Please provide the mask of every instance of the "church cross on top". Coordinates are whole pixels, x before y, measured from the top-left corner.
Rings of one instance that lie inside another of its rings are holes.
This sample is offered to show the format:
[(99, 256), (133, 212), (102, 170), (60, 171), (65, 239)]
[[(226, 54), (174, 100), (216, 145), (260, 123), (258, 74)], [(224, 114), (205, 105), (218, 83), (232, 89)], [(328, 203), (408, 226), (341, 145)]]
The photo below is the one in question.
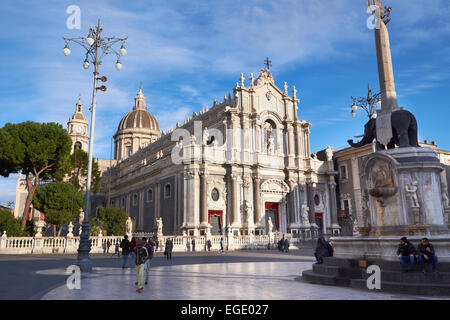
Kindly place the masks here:
[(265, 70), (269, 70), (272, 65), (272, 63), (269, 58), (268, 56), (264, 62), (266, 66), (267, 69)]

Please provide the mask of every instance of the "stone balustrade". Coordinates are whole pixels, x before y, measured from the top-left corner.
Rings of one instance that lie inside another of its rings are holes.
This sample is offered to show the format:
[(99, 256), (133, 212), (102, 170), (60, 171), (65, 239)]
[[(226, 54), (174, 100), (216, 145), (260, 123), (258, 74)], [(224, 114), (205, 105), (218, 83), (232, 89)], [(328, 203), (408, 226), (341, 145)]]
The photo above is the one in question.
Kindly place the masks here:
[[(7, 237), (5, 232), (0, 239), (0, 254), (50, 254), (54, 253), (65, 254), (73, 254), (77, 253), (79, 242), (79, 237)], [(90, 237), (92, 245), (91, 248), (91, 253), (103, 253), (106, 247), (106, 242), (110, 241), (111, 245), (109, 249), (109, 253), (113, 253), (115, 249), (115, 244), (120, 242), (123, 237), (121, 236), (103, 236), (92, 236)]]
[[(187, 242), (191, 251), (192, 249), (192, 241), (194, 238), (196, 251), (207, 251), (206, 244), (207, 239), (211, 241), (211, 250), (216, 251), (220, 250), (220, 241), (223, 237), (224, 250), (263, 249), (267, 249), (269, 242), (272, 248), (276, 246), (276, 242), (279, 240), (277, 236), (271, 238), (267, 235), (222, 236), (218, 235), (210, 236), (165, 236), (159, 237), (159, 243), (158, 252), (163, 252), (167, 238), (173, 240), (173, 252), (184, 252), (188, 250)], [(78, 236), (68, 237), (8, 237), (5, 232), (0, 238), (0, 254), (76, 254), (80, 241)], [(112, 243), (107, 253), (114, 253), (116, 243), (120, 243), (124, 236), (100, 236), (91, 236), (91, 253), (104, 253), (108, 240)], [(287, 235), (290, 240), (290, 248), (295, 249), (299, 247), (299, 239), (293, 238)], [(132, 235), (137, 238), (145, 237), (150, 238), (154, 234), (140, 233), (136, 233)]]

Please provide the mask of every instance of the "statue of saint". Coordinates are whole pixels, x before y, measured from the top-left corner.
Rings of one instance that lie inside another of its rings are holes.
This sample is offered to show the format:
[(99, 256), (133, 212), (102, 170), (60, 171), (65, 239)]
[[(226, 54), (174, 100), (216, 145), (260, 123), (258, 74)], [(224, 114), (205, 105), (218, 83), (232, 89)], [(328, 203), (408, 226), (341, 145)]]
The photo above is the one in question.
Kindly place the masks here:
[(305, 226), (308, 226), (309, 224), (309, 207), (305, 204), (303, 204), (301, 208), (301, 211), (302, 221)]
[(132, 221), (130, 217), (128, 217), (128, 219), (126, 221), (126, 234), (131, 234), (132, 232)]
[(273, 232), (273, 224), (270, 216), (268, 219), (267, 233), (269, 234)]
[(207, 145), (209, 138), (208, 128), (206, 127), (205, 126), (203, 133), (203, 144), (204, 146)]
[(161, 216), (160, 218), (159, 218), (156, 220), (157, 224), (157, 229), (158, 235), (162, 235), (163, 233), (163, 224)]
[(267, 151), (268, 154), (273, 155), (274, 153), (274, 139), (272, 134), (270, 134), (268, 138)]
[(325, 150), (327, 161), (332, 161), (334, 151), (332, 147), (330, 146)]

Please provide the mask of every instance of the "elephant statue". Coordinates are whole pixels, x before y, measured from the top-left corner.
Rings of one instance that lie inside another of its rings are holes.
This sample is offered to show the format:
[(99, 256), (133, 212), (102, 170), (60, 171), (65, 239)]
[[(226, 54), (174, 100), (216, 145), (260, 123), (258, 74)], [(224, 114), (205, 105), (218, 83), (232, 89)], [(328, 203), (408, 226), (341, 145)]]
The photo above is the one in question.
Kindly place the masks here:
[[(408, 147), (420, 147), (418, 143), (418, 131), (416, 119), (412, 113), (406, 110), (399, 110), (391, 113), (392, 138), (387, 145), (387, 149), (393, 149), (397, 146), (401, 148)], [(377, 138), (376, 122), (377, 122), (376, 118), (371, 118), (365, 125), (364, 135), (362, 136), (362, 140), (354, 144), (353, 140), (347, 140), (351, 147), (358, 148), (374, 142), (372, 141)], [(386, 147), (377, 141), (377, 150), (384, 150)]]

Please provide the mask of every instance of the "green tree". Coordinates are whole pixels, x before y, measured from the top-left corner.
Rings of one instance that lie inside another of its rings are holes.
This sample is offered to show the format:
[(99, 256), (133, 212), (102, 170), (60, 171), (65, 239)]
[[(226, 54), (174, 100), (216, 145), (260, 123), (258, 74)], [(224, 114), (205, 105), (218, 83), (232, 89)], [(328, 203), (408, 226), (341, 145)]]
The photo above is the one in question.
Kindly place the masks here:
[(112, 207), (106, 207), (108, 208), (103, 208), (99, 210), (98, 217), (97, 217), (106, 231), (107, 235), (124, 235), (126, 231), (126, 220), (129, 218), (125, 211), (120, 208)]
[(11, 237), (20, 236), (27, 236), (26, 232), (21, 230), (21, 223), (20, 219), (15, 219), (13, 213), (8, 210), (6, 210), (0, 209), (0, 233), (3, 233), (3, 231), (6, 231), (7, 236)]
[[(70, 180), (76, 188), (81, 188), (82, 186), (80, 182), (81, 180), (85, 180), (87, 178), (88, 164), (88, 154), (84, 150), (78, 149), (73, 152), (70, 156), (69, 161)], [(100, 187), (101, 173), (100, 173), (97, 161), (93, 158), (92, 169), (91, 192), (96, 193), (99, 191)]]
[(95, 217), (90, 217), (89, 220), (90, 228), (89, 226), (90, 235), (93, 236), (98, 236), (98, 235), (101, 229), (104, 235), (106, 235), (106, 229), (105, 229), (103, 221)]
[(21, 230), (25, 230), (29, 210), (32, 203), (37, 187), (44, 181), (48, 181), (54, 179), (67, 169), (65, 164), (70, 154), (72, 142), (67, 132), (61, 125), (54, 123), (48, 123), (24, 122), (17, 124), (12, 124), (8, 123), (2, 128), (0, 128), (0, 175), (7, 177), (12, 173), (21, 173), (25, 176), (28, 193), (21, 222)]
[(83, 195), (81, 191), (77, 189), (70, 183), (58, 181), (49, 183), (37, 189), (36, 194), (33, 200), (33, 206), (38, 210), (46, 214), (46, 222), (60, 228), (59, 229), (58, 236), (60, 235), (62, 226), (69, 223), (77, 218), (83, 205)]

